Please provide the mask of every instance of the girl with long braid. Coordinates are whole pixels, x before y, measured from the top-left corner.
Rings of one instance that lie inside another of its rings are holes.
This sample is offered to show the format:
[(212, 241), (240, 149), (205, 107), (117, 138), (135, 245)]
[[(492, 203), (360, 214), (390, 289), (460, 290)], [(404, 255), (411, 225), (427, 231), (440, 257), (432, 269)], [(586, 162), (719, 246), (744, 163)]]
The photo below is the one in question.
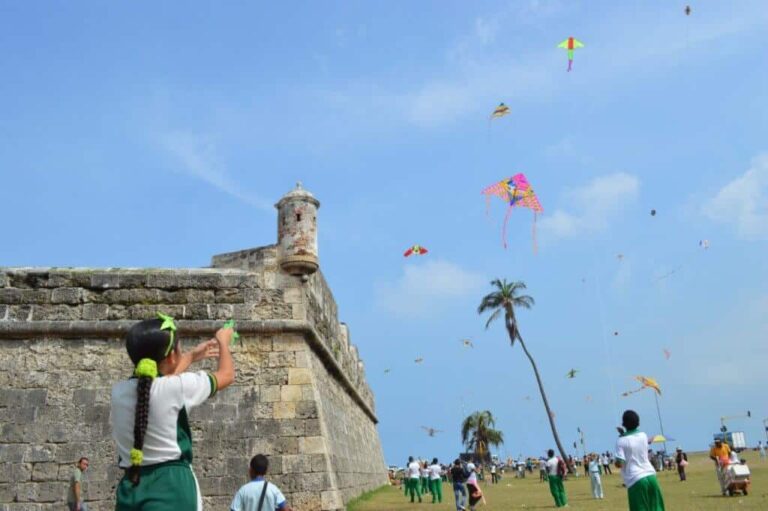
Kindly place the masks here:
[[(234, 332), (231, 327), (218, 329), (214, 339), (201, 343), (189, 352), (182, 353), (173, 318), (158, 313), (159, 319), (142, 321), (133, 326), (126, 335), (127, 352), (135, 367), (132, 378), (117, 383), (112, 387), (111, 420), (119, 466), (127, 471), (116, 489), (116, 511), (202, 511), (202, 501), (197, 481), (192, 470), (192, 441), (187, 412), (232, 383), (234, 379), (234, 366), (229, 347)], [(184, 372), (193, 362), (218, 357), (218, 366), (215, 372)]]

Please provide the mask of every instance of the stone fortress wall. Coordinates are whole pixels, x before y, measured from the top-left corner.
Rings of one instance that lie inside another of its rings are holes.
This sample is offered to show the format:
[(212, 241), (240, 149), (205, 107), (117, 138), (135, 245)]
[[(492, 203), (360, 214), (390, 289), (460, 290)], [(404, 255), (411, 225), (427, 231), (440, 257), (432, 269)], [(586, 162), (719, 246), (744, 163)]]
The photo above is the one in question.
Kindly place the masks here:
[[(61, 509), (74, 462), (83, 455), (92, 461), (84, 487), (91, 510), (114, 509), (114, 488), (122, 473), (117, 467), (109, 422), (109, 400), (111, 383), (131, 375), (132, 367), (122, 341), (125, 332), (136, 320), (153, 318), (158, 310), (176, 317), (183, 345), (188, 348), (212, 335), (225, 319), (236, 319), (241, 338), (233, 350), (237, 372), (236, 383), (191, 412), (196, 472), (207, 509), (226, 509), (237, 488), (247, 481), (247, 462), (258, 451), (270, 457), (270, 479), (280, 486), (296, 510), (341, 510), (351, 498), (387, 482), (386, 468), (377, 429), (373, 395), (366, 382), (364, 368), (345, 325), (338, 321), (336, 304), (321, 272), (293, 276), (282, 271), (276, 245), (213, 257), (213, 268), (181, 270), (143, 269), (0, 268), (0, 511)], [(213, 368), (214, 361), (206, 361), (201, 368)]]

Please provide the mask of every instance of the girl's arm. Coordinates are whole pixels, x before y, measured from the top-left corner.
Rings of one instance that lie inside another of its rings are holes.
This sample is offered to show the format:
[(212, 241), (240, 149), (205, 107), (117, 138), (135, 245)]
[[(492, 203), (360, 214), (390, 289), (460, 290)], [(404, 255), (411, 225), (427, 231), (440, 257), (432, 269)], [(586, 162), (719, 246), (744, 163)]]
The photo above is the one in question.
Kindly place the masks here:
[(218, 343), (219, 353), (217, 370), (213, 374), (216, 380), (218, 390), (225, 388), (234, 382), (235, 372), (233, 360), (229, 347), (234, 330), (231, 328), (223, 328), (216, 331), (215, 338)]
[(214, 339), (212, 339), (199, 344), (193, 349), (182, 354), (176, 367), (173, 374), (176, 375), (180, 374), (187, 370), (192, 363), (209, 358), (214, 358), (219, 356), (219, 351), (218, 342)]

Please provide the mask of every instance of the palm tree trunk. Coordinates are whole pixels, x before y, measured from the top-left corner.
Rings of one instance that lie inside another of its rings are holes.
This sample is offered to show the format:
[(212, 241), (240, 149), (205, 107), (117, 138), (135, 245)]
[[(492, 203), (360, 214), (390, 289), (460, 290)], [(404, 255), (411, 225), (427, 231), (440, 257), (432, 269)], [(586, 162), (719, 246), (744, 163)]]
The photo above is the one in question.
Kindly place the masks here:
[[(567, 461), (567, 456), (558, 435), (551, 410), (544, 390), (542, 381), (535, 362), (528, 350), (520, 334), (519, 329), (513, 328), (514, 322), (514, 312), (510, 313), (509, 307), (507, 310), (507, 328), (510, 339), (513, 344), (516, 337), (530, 362), (532, 366), (545, 408), (555, 442), (563, 460)], [(566, 463), (569, 473), (572, 467)]]

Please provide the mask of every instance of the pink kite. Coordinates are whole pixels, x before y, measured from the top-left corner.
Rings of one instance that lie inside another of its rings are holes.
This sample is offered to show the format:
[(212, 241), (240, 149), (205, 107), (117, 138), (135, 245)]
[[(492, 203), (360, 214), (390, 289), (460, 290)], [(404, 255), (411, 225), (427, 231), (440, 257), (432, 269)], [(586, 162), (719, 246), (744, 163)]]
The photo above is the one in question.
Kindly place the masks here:
[(489, 205), (491, 196), (497, 196), (508, 203), (508, 208), (505, 216), (502, 233), (502, 239), (504, 247), (507, 248), (506, 235), (506, 227), (513, 208), (518, 207), (526, 207), (532, 209), (534, 213), (533, 235), (534, 247), (534, 251), (536, 246), (535, 227), (537, 213), (542, 212), (543, 208), (524, 174), (519, 173), (509, 178), (505, 179), (486, 188), (482, 192), (486, 197), (487, 206)]

